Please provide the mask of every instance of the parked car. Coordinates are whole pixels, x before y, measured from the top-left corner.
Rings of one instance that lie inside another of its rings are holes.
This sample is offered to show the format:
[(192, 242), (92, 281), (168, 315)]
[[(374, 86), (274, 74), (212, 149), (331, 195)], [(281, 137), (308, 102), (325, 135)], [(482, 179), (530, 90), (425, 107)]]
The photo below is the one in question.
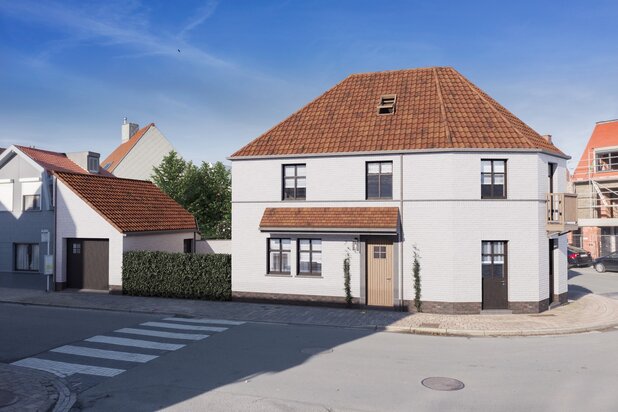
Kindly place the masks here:
[(568, 263), (569, 267), (587, 267), (592, 265), (593, 261), (590, 253), (584, 249), (569, 245), (567, 249), (568, 253)]
[(597, 272), (601, 273), (606, 271), (618, 271), (618, 252), (615, 252), (608, 255), (600, 257), (594, 261), (594, 267)]

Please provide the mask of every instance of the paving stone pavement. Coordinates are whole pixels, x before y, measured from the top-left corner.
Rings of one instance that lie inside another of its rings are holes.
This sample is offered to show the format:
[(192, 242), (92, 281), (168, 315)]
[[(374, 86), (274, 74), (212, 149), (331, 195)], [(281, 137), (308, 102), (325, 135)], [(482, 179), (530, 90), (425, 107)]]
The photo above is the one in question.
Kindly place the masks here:
[(0, 364), (0, 391), (4, 396), (3, 400), (8, 401), (11, 399), (11, 404), (3, 406), (0, 402), (0, 411), (6, 412), (21, 411), (52, 411), (57, 412), (70, 410), (75, 401), (75, 395), (72, 393), (64, 382), (51, 374), (22, 367), (4, 364)]
[(397, 332), (444, 335), (485, 336), (543, 335), (574, 333), (607, 329), (618, 325), (618, 300), (605, 296), (593, 294), (582, 295), (566, 304), (540, 314), (496, 314), (462, 315), (414, 314), (406, 312), (316, 307), (236, 302), (222, 302), (113, 295), (102, 293), (68, 291), (48, 293), (30, 290), (0, 289), (0, 301), (16, 303), (148, 313), (156, 313), (194, 317), (205, 317), (246, 321), (362, 328)]

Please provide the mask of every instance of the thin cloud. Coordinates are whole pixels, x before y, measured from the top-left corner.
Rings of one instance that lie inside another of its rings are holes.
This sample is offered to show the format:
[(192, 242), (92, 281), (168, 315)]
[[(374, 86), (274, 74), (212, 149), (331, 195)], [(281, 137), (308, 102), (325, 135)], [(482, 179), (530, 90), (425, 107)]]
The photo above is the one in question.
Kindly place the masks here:
[[(234, 65), (193, 46), (179, 38), (153, 34), (137, 25), (121, 26), (117, 15), (111, 16), (98, 10), (94, 11), (83, 9), (68, 8), (57, 4), (22, 2), (8, 2), (0, 2), (0, 13), (7, 14), (15, 18), (49, 25), (69, 33), (71, 37), (79, 42), (88, 41), (97, 41), (102, 45), (122, 45), (134, 48), (144, 55), (161, 55), (174, 58), (188, 59), (197, 64), (223, 68), (230, 68)], [(216, 9), (212, 6), (208, 10), (210, 14), (202, 13), (199, 18), (183, 28), (185, 33), (196, 27), (208, 18)], [(50, 49), (41, 55), (46, 57), (55, 50), (55, 46), (50, 44)], [(182, 54), (177, 52), (178, 48), (182, 50)], [(128, 20), (132, 16), (126, 16)], [(69, 44), (68, 40), (64, 45)]]
[(199, 8), (196, 12), (196, 16), (188, 22), (188, 24), (179, 32), (178, 37), (180, 39), (184, 39), (187, 34), (199, 26), (211, 17), (214, 13), (218, 5), (218, 1), (210, 0), (203, 7)]

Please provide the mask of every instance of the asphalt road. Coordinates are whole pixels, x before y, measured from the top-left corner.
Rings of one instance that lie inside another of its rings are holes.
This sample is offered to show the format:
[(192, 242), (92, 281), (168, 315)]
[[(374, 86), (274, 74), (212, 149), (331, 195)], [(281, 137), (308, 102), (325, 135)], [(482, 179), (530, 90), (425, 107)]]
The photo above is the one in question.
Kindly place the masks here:
[[(256, 411), (321, 411), (325, 410), (356, 411), (516, 411), (525, 410), (568, 411), (573, 410), (616, 411), (618, 392), (613, 388), (618, 381), (618, 329), (570, 336), (510, 338), (474, 338), (438, 337), (372, 332), (354, 329), (246, 323), (241, 325), (217, 324), (208, 319), (198, 324), (186, 319), (166, 319), (161, 315), (142, 315), (114, 312), (0, 304), (0, 355), (3, 363), (21, 359), (62, 363), (78, 363), (102, 370), (118, 371), (114, 377), (103, 377), (73, 373), (65, 379), (79, 394), (75, 410), (102, 411), (198, 410), (221, 411), (247, 410)], [(600, 277), (589, 271), (578, 271), (570, 276), (573, 286), (600, 293), (615, 293), (618, 289), (618, 274), (606, 274)], [(426, 377), (449, 377), (461, 380), (466, 386), (458, 391), (437, 391), (426, 388), (420, 383)], [(117, 341), (128, 338), (162, 346), (149, 348), (110, 344), (110, 339)], [(208, 334), (207, 338), (180, 340), (164, 332)], [(109, 349), (124, 352), (123, 358), (109, 360)], [(103, 357), (82, 356), (74, 351), (87, 349)], [(139, 333), (156, 331), (160, 336), (134, 334)], [(170, 323), (187, 330), (165, 328)]]

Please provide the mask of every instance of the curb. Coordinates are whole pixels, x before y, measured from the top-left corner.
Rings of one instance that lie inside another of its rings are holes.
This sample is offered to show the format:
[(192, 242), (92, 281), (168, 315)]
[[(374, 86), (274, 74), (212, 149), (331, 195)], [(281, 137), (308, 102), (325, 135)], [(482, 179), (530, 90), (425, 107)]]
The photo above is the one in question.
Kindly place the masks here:
[[(249, 323), (306, 326), (333, 327), (374, 331), (379, 332), (399, 333), (436, 336), (473, 337), (501, 337), (552, 336), (593, 332), (618, 327), (618, 321), (571, 328), (561, 328), (530, 330), (470, 330), (406, 326), (388, 325), (384, 326), (372, 325), (338, 325), (314, 323), (287, 322), (272, 320), (266, 321), (232, 318), (233, 320), (244, 321)], [(50, 303), (44, 303), (4, 300), (0, 300), (0, 303), (16, 304), (47, 307), (57, 307), (73, 309), (98, 310), (104, 311), (138, 313), (152, 315), (188, 316), (192, 317), (199, 316), (194, 313), (167, 311), (105, 308), (88, 306)]]

